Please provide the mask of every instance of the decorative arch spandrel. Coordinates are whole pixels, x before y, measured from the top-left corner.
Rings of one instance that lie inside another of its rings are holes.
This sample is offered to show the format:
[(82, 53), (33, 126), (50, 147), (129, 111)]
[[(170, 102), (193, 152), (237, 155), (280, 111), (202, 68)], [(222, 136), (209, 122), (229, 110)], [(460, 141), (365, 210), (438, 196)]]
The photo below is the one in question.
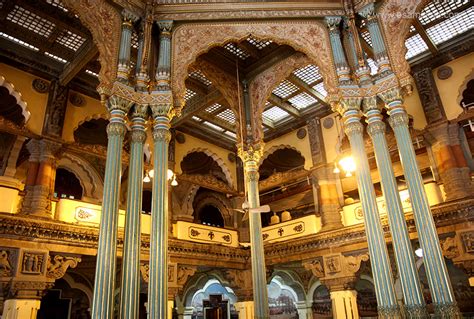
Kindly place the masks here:
[(410, 28), (417, 15), (430, 0), (385, 0), (378, 12), (378, 18), (384, 34), (387, 51), (389, 55), (393, 71), (397, 76), (402, 85), (411, 83), (410, 67), (405, 57), (407, 50), (405, 45), (405, 41), (409, 33)]
[(255, 132), (257, 140), (263, 138), (262, 121), (262, 114), (264, 110), (266, 102), (272, 93), (273, 90), (296, 69), (312, 63), (311, 59), (303, 53), (298, 52), (267, 69), (263, 72), (256, 76), (250, 84), (250, 93), (253, 115), (254, 127), (256, 128)]
[(208, 51), (213, 47), (232, 41), (238, 41), (251, 35), (260, 39), (268, 39), (280, 44), (286, 44), (301, 52), (305, 53), (319, 68), (324, 79), (326, 88), (329, 94), (335, 94), (337, 90), (337, 79), (331, 52), (329, 37), (326, 26), (321, 22), (314, 20), (303, 20), (299, 21), (246, 22), (184, 24), (176, 28), (173, 33), (172, 42), (173, 53), (172, 60), (172, 83), (174, 99), (177, 105), (184, 105), (185, 85), (189, 66), (202, 54)]
[(99, 51), (99, 59), (101, 66), (99, 77), (100, 83), (97, 91), (110, 89), (115, 80), (117, 69), (119, 48), (121, 32), (121, 15), (114, 7), (104, 0), (62, 0), (63, 5), (77, 14), (84, 25), (91, 32), (93, 40)]

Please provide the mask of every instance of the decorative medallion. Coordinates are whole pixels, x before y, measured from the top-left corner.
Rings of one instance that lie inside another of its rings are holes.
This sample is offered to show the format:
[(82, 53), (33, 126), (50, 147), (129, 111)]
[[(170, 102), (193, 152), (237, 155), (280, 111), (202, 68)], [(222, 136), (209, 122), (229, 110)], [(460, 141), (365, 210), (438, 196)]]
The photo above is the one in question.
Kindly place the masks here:
[(69, 95), (69, 100), (71, 103), (73, 105), (77, 107), (83, 107), (86, 103), (86, 102), (82, 95), (72, 92)]
[(185, 135), (181, 133), (177, 132), (179, 133), (177, 133), (175, 138), (178, 143), (180, 144), (184, 144), (185, 142)]
[(36, 78), (38, 79), (34, 79), (32, 82), (33, 89), (39, 93), (41, 93), (43, 94), (48, 92), (49, 90), (49, 83), (46, 81), (42, 79)]
[(299, 139), (304, 139), (302, 138), (306, 137), (307, 132), (305, 128), (300, 128), (299, 130), (298, 128), (297, 134), (296, 134)]
[(442, 80), (446, 80), (446, 79), (450, 78), (453, 73), (453, 71), (451, 67), (447, 66), (443, 66), (438, 69), (437, 74), (438, 78)]
[(334, 119), (332, 117), (328, 117), (323, 120), (323, 127), (326, 129), (331, 129), (334, 124)]

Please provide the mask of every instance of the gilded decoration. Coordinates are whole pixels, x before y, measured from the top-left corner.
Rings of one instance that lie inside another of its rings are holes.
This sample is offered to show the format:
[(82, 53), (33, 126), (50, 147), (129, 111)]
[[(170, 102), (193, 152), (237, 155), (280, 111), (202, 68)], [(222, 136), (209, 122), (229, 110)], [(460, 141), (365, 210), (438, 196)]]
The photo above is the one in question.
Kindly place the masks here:
[(416, 16), (430, 0), (385, 0), (378, 12), (378, 16), (385, 40), (386, 48), (390, 57), (391, 64), (394, 72), (397, 76), (403, 86), (411, 83), (410, 67), (405, 58), (407, 50), (405, 46), (405, 41), (409, 33), (410, 28)]
[(236, 41), (251, 36), (261, 39), (270, 39), (275, 42), (288, 45), (308, 55), (319, 68), (325, 82), (325, 88), (330, 94), (337, 90), (337, 79), (333, 63), (328, 34), (326, 28), (322, 23), (312, 20), (305, 21), (292, 22), (238, 23), (219, 23), (185, 24), (178, 27), (174, 30), (172, 40), (173, 53), (172, 62), (172, 83), (174, 97), (178, 104), (184, 105), (185, 81), (188, 75), (188, 68), (199, 56), (215, 46), (231, 41)]
[(9, 277), (13, 275), (13, 269), (11, 259), (12, 252), (10, 250), (2, 249), (4, 250), (0, 250), (0, 277)]
[(251, 105), (253, 105), (253, 124), (256, 129), (255, 131), (257, 139), (263, 138), (262, 119), (262, 115), (267, 101), (275, 87), (276, 87), (296, 69), (312, 63), (311, 59), (303, 53), (298, 52), (267, 69), (255, 77), (250, 84), (250, 91)]
[(47, 263), (47, 268), (46, 277), (53, 279), (58, 279), (63, 277), (66, 272), (68, 268), (75, 268), (81, 260), (81, 258), (77, 257), (66, 256), (56, 255), (52, 258), (50, 254)]
[(122, 19), (120, 14), (114, 7), (104, 0), (62, 0), (63, 5), (78, 15), (81, 21), (90, 31), (93, 37), (93, 40), (99, 51), (99, 60), (102, 67), (99, 74), (100, 84), (98, 90), (110, 90), (115, 79), (117, 70), (119, 46), (120, 40)]
[(182, 174), (177, 177), (178, 181), (184, 181), (204, 187), (218, 192), (229, 194), (237, 194), (237, 191), (230, 186), (224, 182), (211, 175), (197, 174)]

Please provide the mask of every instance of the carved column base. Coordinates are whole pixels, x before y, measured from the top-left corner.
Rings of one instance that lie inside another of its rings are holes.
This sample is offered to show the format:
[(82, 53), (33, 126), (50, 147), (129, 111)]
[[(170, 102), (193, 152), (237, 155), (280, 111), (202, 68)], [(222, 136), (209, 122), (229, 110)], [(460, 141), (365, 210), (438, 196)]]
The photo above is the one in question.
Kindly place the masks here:
[(235, 303), (235, 307), (238, 312), (238, 318), (241, 319), (253, 319), (254, 317), (254, 302), (252, 301), (245, 301), (243, 302), (239, 302)]
[(5, 319), (30, 318), (37, 318), (37, 313), (40, 307), (41, 301), (36, 299), (9, 299), (4, 302), (4, 308), (2, 318)]
[(378, 311), (378, 318), (381, 319), (401, 319), (402, 317), (401, 313), (400, 308), (399, 306), (394, 306), (390, 307), (377, 307)]
[(455, 200), (468, 197), (472, 197), (474, 192), (473, 186), (469, 174), (469, 167), (463, 168), (452, 168), (441, 173), (440, 173), (444, 186), (444, 190), (448, 201)]
[(429, 315), (426, 309), (426, 305), (405, 305), (404, 309), (405, 311), (405, 317), (408, 319), (424, 319), (429, 318)]
[(26, 186), (26, 193), (22, 209), (22, 214), (29, 215), (34, 215), (40, 217), (48, 218), (52, 218), (49, 194), (50, 196), (50, 190), (48, 186), (42, 185), (37, 185), (33, 186)]
[(434, 318), (439, 319), (455, 319), (462, 318), (460, 311), (456, 303), (435, 303), (434, 305), (435, 315), (434, 313)]

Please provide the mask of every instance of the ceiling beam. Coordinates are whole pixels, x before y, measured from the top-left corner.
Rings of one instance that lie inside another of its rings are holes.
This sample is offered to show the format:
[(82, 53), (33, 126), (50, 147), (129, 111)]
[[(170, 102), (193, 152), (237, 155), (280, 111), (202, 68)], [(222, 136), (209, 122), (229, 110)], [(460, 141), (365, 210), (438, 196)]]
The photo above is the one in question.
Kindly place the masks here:
[(175, 117), (172, 122), (172, 126), (175, 127), (180, 125), (189, 119), (198, 112), (215, 103), (224, 103), (225, 99), (218, 89), (213, 88), (207, 95), (203, 96), (199, 96), (187, 102), (180, 117)]
[(185, 82), (186, 88), (187, 88), (201, 95), (207, 95), (208, 91), (208, 87), (201, 82), (191, 77), (188, 77)]
[(423, 40), (424, 40), (428, 47), (430, 51), (433, 55), (437, 55), (439, 51), (437, 47), (434, 43), (431, 38), (427, 33), (421, 22), (420, 22), (418, 18), (417, 18), (413, 20), (413, 25)]
[(206, 121), (221, 127), (227, 131), (231, 131), (235, 133), (236, 128), (235, 125), (232, 125), (228, 122), (203, 110), (197, 114), (197, 116)]
[(363, 38), (361, 34), (359, 34), (359, 37), (361, 45), (363, 50), (368, 56), (370, 58), (373, 60), (375, 60), (375, 57), (373, 49), (367, 41)]
[(94, 44), (92, 40), (87, 40), (79, 49), (76, 55), (73, 60), (67, 63), (64, 67), (63, 71), (59, 77), (59, 81), (60, 85), (64, 86), (68, 84), (90, 61), (94, 59), (98, 56), (99, 52), (97, 48)]
[(259, 59), (261, 58), (261, 54), (259, 50), (254, 46), (245, 40), (242, 41), (236, 44), (242, 50), (243, 50), (249, 54), (252, 58)]
[(286, 79), (288, 80), (292, 83), (297, 86), (302, 90), (311, 95), (317, 99), (320, 104), (326, 105), (325, 97), (320, 93), (308, 85), (293, 74), (292, 74)]
[(275, 129), (275, 126), (272, 121), (267, 119), (262, 115), (262, 123), (264, 126), (273, 130)]
[(284, 101), (279, 97), (272, 93), (268, 100), (271, 103), (279, 107), (287, 112), (292, 116), (297, 118), (301, 115), (298, 109), (297, 109), (289, 103)]
[(261, 59), (247, 67), (243, 71), (246, 75), (246, 79), (250, 81), (250, 80), (254, 78), (259, 74), (281, 61), (289, 57), (294, 54), (295, 54), (295, 50), (293, 48), (286, 46), (280, 46), (275, 50)]

